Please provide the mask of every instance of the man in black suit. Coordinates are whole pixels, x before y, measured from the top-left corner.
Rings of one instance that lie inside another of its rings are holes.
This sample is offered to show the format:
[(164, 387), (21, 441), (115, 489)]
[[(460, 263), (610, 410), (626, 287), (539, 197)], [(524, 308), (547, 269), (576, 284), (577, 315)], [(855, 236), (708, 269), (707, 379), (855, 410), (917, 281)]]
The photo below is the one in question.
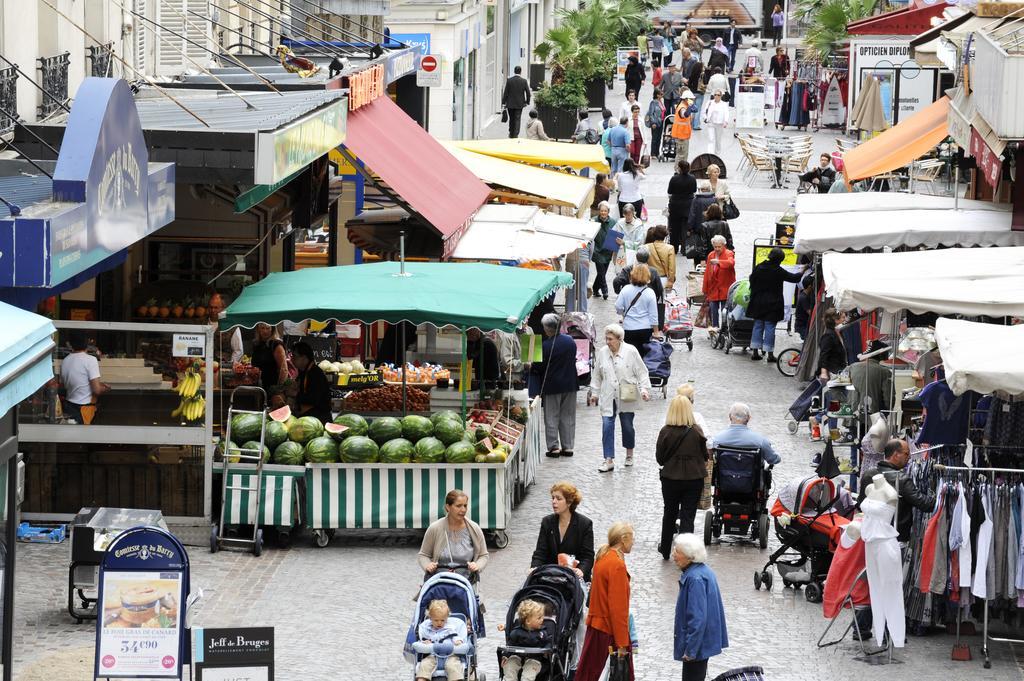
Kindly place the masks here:
[(514, 69), (514, 75), (507, 80), (502, 97), (502, 104), (508, 112), (509, 138), (517, 138), (519, 135), (522, 111), (531, 101), (531, 94), (528, 81), (521, 76), (522, 67), (517, 65)]
[(742, 32), (737, 27), (736, 19), (730, 19), (729, 29), (726, 29), (723, 41), (729, 53), (729, 62), (728, 67), (731, 72), (734, 68), (736, 55), (739, 47), (742, 45)]

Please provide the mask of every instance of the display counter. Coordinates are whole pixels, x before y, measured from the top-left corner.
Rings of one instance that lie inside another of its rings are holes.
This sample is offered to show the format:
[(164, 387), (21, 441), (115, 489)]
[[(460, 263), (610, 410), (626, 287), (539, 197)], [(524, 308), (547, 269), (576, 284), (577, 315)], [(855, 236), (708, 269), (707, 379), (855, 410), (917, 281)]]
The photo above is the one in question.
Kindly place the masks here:
[[(69, 333), (77, 330), (88, 335), (91, 354), (99, 355), (100, 379), (111, 389), (98, 397), (96, 414), (90, 425), (76, 424), (61, 413), (60, 356), (54, 363), (54, 379), (22, 404), (19, 414), (19, 433), (25, 455), (25, 498), (23, 509), (26, 519), (69, 520), (83, 507), (156, 508), (172, 523), (202, 525), (211, 519), (212, 452), (214, 363), (204, 359), (213, 356), (214, 326), (193, 324), (54, 321), (58, 334), (58, 346), (66, 351)], [(188, 371), (196, 373), (188, 396), (179, 395), (178, 387)], [(194, 408), (182, 413), (184, 403), (193, 404)]]

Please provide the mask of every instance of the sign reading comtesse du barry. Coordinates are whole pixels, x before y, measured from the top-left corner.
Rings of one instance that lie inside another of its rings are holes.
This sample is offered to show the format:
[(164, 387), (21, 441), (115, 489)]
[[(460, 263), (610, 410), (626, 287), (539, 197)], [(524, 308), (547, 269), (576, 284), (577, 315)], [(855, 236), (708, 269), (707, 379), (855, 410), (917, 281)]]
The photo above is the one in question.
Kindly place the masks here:
[(252, 627), (248, 628), (195, 628), (195, 661), (198, 681), (223, 681), (239, 679), (250, 681), (272, 681), (274, 677), (274, 629), (270, 627)]

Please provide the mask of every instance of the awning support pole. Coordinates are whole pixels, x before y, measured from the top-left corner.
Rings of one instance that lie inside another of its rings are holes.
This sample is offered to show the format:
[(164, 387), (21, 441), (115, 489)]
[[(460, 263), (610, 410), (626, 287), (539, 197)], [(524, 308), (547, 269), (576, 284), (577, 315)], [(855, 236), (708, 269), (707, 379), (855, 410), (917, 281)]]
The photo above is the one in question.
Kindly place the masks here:
[[(406, 354), (407, 350), (406, 331), (405, 321), (400, 321), (402, 350), (401, 355), (402, 389), (402, 402), (403, 418), (407, 413), (407, 387)], [(400, 231), (400, 272), (399, 276), (407, 276), (405, 272), (405, 231)]]
[(466, 395), (467, 391), (466, 382), (469, 377), (467, 355), (467, 342), (466, 327), (460, 328), (461, 334), (461, 359), (460, 372), (461, 378), (460, 382), (461, 404), (461, 416), (464, 423), (466, 416)]
[(953, 189), (954, 195), (954, 210), (958, 210), (958, 206), (959, 188), (958, 188), (960, 172), (960, 168), (959, 163), (956, 163), (954, 173), (954, 185)]

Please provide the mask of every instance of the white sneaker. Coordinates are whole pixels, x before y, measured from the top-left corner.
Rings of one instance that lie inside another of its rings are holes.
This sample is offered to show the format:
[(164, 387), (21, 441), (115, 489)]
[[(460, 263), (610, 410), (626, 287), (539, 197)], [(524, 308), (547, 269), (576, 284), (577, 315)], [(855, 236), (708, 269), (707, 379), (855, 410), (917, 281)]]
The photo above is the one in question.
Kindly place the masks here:
[(614, 470), (614, 463), (610, 460), (606, 459), (598, 469), (599, 472), (609, 472)]
[(629, 467), (634, 465), (634, 456), (632, 455), (627, 455), (625, 458), (625, 466)]

